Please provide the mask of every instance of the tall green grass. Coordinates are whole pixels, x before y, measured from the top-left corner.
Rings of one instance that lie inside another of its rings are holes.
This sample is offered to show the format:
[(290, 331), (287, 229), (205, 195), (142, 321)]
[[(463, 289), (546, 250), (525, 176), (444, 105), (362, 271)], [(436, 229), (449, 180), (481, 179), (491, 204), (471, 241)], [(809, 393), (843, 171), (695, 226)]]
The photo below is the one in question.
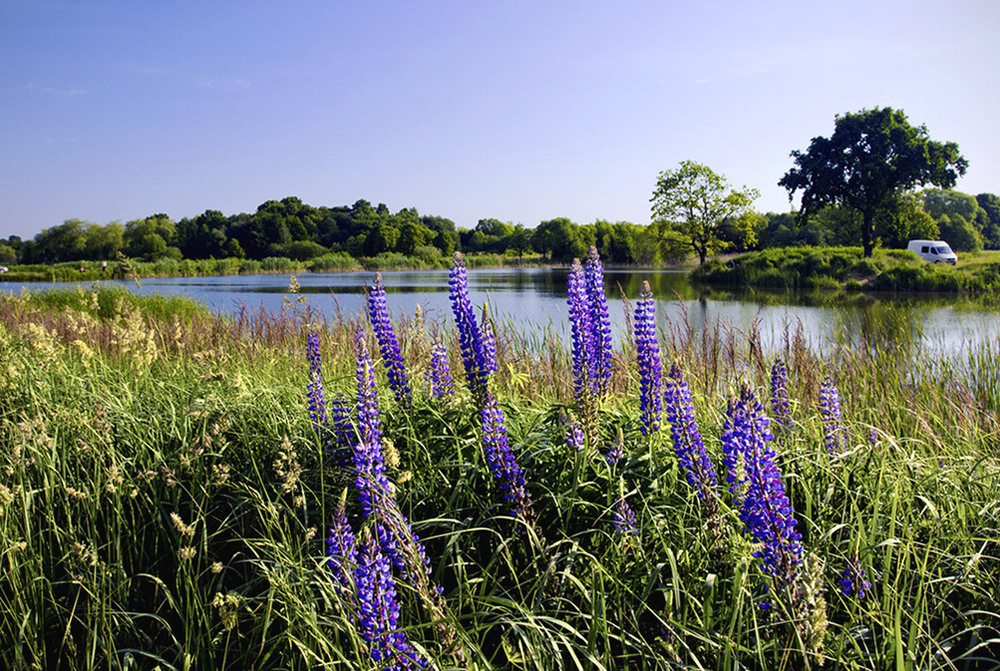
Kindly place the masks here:
[[(725, 494), (721, 519), (707, 522), (678, 465), (667, 432), (641, 437), (632, 347), (617, 351), (613, 395), (600, 411), (600, 454), (575, 453), (565, 444), (560, 414), (572, 408), (569, 357), (554, 338), (523, 339), (509, 322), (497, 318), (499, 367), (495, 387), (507, 416), (511, 442), (527, 475), (537, 515), (533, 530), (508, 516), (481, 454), (474, 406), (466, 395), (432, 403), (421, 385), (433, 336), (448, 343), (455, 375), (461, 368), (450, 324), (424, 323), (419, 317), (395, 324), (417, 397), (412, 410), (395, 405), (383, 378), (380, 398), (385, 434), (400, 457), (390, 470), (398, 501), (424, 543), (463, 656), (445, 648), (417, 595), (400, 580), (401, 622), (408, 636), (439, 668), (520, 669), (830, 668), (863, 669), (995, 668), (1000, 649), (1000, 482), (996, 458), (1000, 442), (996, 384), (1000, 346), (992, 342), (952, 362), (928, 362), (917, 339), (889, 349), (846, 335), (833, 356), (822, 356), (791, 327), (778, 347), (788, 365), (795, 427), (775, 447), (805, 546), (819, 561), (817, 584), (826, 603), (824, 645), (810, 650), (796, 634), (802, 627), (758, 606), (766, 598), (757, 561)], [(15, 669), (376, 668), (354, 626), (350, 603), (336, 590), (325, 563), (325, 530), (342, 495), (353, 501), (352, 477), (333, 463), (313, 432), (305, 408), (305, 334), (310, 325), (319, 325), (327, 398), (354, 398), (351, 316), (321, 323), (302, 301), (277, 314), (260, 311), (227, 321), (181, 305), (162, 308), (104, 293), (3, 297), (0, 310), (0, 666)], [(664, 357), (685, 370), (708, 451), (720, 468), (720, 433), (728, 394), (745, 381), (764, 399), (772, 356), (752, 324), (742, 330), (715, 323), (700, 329), (678, 319), (661, 334)], [(825, 451), (817, 405), (819, 383), (831, 373), (841, 389), (851, 448), (835, 458)], [(874, 586), (863, 602), (841, 595), (836, 583), (849, 558), (858, 556)], [(638, 517), (639, 534), (623, 537), (612, 532), (611, 507), (624, 494)], [(601, 454), (623, 439), (626, 459), (610, 467)]]

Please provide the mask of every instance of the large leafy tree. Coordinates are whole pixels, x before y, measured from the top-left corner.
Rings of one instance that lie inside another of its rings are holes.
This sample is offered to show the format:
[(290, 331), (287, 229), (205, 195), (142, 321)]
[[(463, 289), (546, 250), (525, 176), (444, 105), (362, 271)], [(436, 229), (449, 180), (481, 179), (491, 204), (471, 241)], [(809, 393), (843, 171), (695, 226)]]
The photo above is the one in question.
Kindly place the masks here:
[(724, 230), (731, 232), (736, 228), (746, 244), (753, 244), (752, 217), (746, 217), (759, 194), (756, 189), (744, 187), (740, 190), (730, 187), (725, 177), (716, 173), (707, 166), (690, 160), (681, 162), (677, 169), (660, 173), (651, 200), (654, 226), (681, 246), (697, 254), (701, 264), (705, 262), (707, 255), (726, 249), (731, 243), (721, 236)]
[(875, 215), (898, 196), (919, 186), (931, 184), (950, 189), (967, 168), (967, 161), (959, 153), (957, 144), (931, 141), (925, 126), (911, 126), (904, 112), (887, 107), (835, 116), (835, 132), (829, 137), (814, 137), (806, 152), (791, 151), (795, 166), (777, 183), (788, 191), (790, 200), (801, 190), (801, 215), (810, 215), (829, 205), (844, 205), (861, 214), (861, 239), (865, 257), (870, 257), (875, 243)]

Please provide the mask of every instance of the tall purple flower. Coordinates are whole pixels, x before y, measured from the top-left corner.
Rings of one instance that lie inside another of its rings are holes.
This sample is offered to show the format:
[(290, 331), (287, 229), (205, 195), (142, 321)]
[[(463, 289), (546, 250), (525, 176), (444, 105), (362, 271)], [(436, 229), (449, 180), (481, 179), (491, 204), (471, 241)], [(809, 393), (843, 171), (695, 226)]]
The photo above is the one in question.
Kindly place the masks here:
[(385, 499), (392, 497), (381, 445), (382, 435), (377, 394), (372, 363), (362, 327), (358, 326), (355, 332), (355, 341), (357, 365), (357, 418), (358, 440), (353, 453), (356, 486), (364, 514), (367, 517), (385, 505)]
[(467, 385), (475, 398), (481, 401), (485, 394), (489, 378), (497, 369), (492, 334), (487, 334), (479, 327), (468, 292), (467, 274), (464, 260), (460, 252), (455, 252), (449, 278), (449, 293), (458, 334), (463, 364), (466, 374)]
[(590, 321), (594, 339), (594, 379), (600, 396), (604, 396), (607, 392), (611, 377), (612, 351), (612, 333), (604, 286), (603, 267), (596, 247), (591, 245), (585, 268), (586, 289), (590, 310)]
[(306, 351), (309, 364), (309, 380), (307, 384), (307, 406), (313, 429), (324, 439), (328, 422), (322, 374), (322, 363), (320, 350), (319, 335), (315, 329), (309, 329), (307, 337), (307, 344)]
[(724, 458), (728, 470), (727, 479), (739, 509), (739, 516), (747, 531), (761, 547), (752, 554), (762, 560), (762, 572), (774, 579), (785, 584), (791, 593), (795, 593), (795, 584), (802, 562), (803, 549), (800, 535), (795, 529), (796, 521), (775, 461), (775, 454), (770, 444), (773, 439), (766, 416), (761, 405), (745, 385), (739, 396), (730, 400), (722, 435)]
[(505, 415), (491, 393), (487, 392), (485, 402), (479, 413), (483, 434), (483, 445), (488, 465), (499, 485), (504, 498), (513, 505), (512, 516), (520, 516), (527, 518), (531, 516), (531, 502), (523, 472), (519, 466), (509, 444), (505, 422)]
[(352, 584), (349, 576), (352, 569), (357, 563), (357, 548), (353, 531), (346, 515), (346, 497), (342, 497), (335, 511), (327, 539), (327, 563), (332, 573), (339, 592), (345, 595), (350, 594)]
[(563, 416), (561, 419), (564, 426), (564, 437), (567, 445), (577, 452), (584, 450), (585, 446), (585, 438), (582, 427), (574, 417), (570, 416)]
[(772, 365), (770, 386), (771, 398), (771, 407), (776, 426), (780, 432), (787, 432), (791, 427), (791, 410), (789, 402), (787, 368), (779, 356)]
[(568, 308), (571, 325), (571, 339), (574, 385), (574, 396), (578, 404), (586, 403), (597, 396), (598, 375), (597, 344), (592, 323), (592, 314), (587, 293), (586, 277), (583, 268), (578, 259), (574, 259), (567, 281)]
[(674, 363), (665, 382), (665, 417), (671, 428), (671, 438), (680, 464), (690, 485), (695, 488), (700, 498), (707, 507), (709, 512), (713, 512), (716, 506), (715, 491), (717, 484), (717, 475), (711, 460), (707, 453), (695, 415), (693, 401), (689, 388), (678, 366)]
[(846, 449), (846, 432), (842, 422), (842, 415), (839, 391), (834, 383), (832, 376), (827, 375), (820, 385), (820, 412), (824, 430), (825, 442), (828, 452), (832, 455), (838, 455)]
[(655, 306), (648, 281), (643, 281), (635, 311), (634, 327), (635, 331), (636, 352), (640, 384), (640, 430), (644, 436), (650, 435), (659, 429), (662, 409), (662, 369), (655, 318)]
[(362, 636), (369, 645), (371, 658), (385, 669), (423, 669), (428, 663), (415, 651), (403, 632), (398, 629), (400, 607), (397, 598), (396, 587), (389, 560), (383, 553), (379, 543), (372, 539), (366, 529), (360, 537), (356, 567), (354, 573), (357, 596), (357, 626)]
[(411, 404), (412, 394), (405, 366), (387, 307), (385, 290), (380, 273), (376, 273), (375, 280), (368, 293), (368, 312), (379, 346), (380, 351), (390, 385), (398, 402), (407, 406)]
[(432, 348), (430, 368), (427, 372), (427, 378), (430, 384), (432, 398), (442, 398), (452, 395), (454, 392), (447, 351), (444, 345), (439, 341), (435, 341)]
[(841, 578), (838, 582), (841, 588), (841, 592), (848, 597), (856, 596), (860, 600), (865, 599), (872, 587), (871, 583), (866, 578), (866, 573), (860, 562), (859, 558), (856, 556), (850, 559), (845, 567)]
[(619, 535), (634, 535), (639, 533), (636, 524), (636, 518), (634, 513), (623, 496), (618, 499), (612, 509), (612, 524), (614, 532)]

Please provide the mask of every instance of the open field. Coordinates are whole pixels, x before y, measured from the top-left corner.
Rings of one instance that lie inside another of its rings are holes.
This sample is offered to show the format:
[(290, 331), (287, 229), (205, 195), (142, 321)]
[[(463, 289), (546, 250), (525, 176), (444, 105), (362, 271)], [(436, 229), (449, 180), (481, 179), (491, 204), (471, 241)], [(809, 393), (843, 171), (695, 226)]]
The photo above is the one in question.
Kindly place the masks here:
[[(410, 525), (428, 561), (426, 574), (403, 557), (390, 570), (400, 610), (395, 625), (418, 656), (435, 668), (738, 669), (989, 669), (1000, 653), (1000, 342), (943, 362), (926, 359), (915, 343), (884, 351), (858, 344), (823, 360), (790, 329), (783, 344), (791, 423), (768, 444), (800, 536), (802, 566), (774, 574), (725, 476), (735, 399), (751, 392), (771, 415), (772, 366), (752, 325), (741, 331), (718, 324), (697, 339), (681, 320), (657, 335), (665, 372), (675, 363), (691, 391), (693, 415), (719, 482), (700, 497), (681, 463), (667, 414), (660, 429), (643, 436), (636, 340), (614, 351), (607, 395), (588, 407), (574, 391), (574, 358), (552, 338), (525, 338), (495, 319), (495, 366), (487, 389), (465, 386), (462, 342), (453, 323), (424, 323), (419, 316), (393, 324), (413, 394), (408, 402), (392, 392), (370, 322), (350, 317), (320, 323), (306, 301), (291, 295), (284, 312), (222, 320), (181, 299), (133, 299), (108, 291), (0, 297), (0, 665), (12, 669), (376, 669), (364, 611), (372, 539)], [(375, 374), (381, 440), (375, 446), (389, 482), (380, 505), (364, 503), (356, 447), (365, 444), (364, 419), (354, 412), (368, 372)], [(482, 405), (492, 398), (502, 413), (511, 454), (524, 473), (526, 509), (513, 515), (503, 480), (493, 476)], [(340, 398), (351, 426), (346, 449), (314, 426), (319, 378), (331, 413)], [(437, 339), (445, 345), (455, 394), (432, 398), (428, 380)], [(362, 552), (328, 554), (341, 511)], [(831, 380), (840, 392), (839, 447), (830, 451), (829, 390)], [(588, 429), (582, 447), (568, 431), (573, 416)], [(313, 330), (323, 374), (306, 357)], [(374, 364), (359, 362), (355, 328)]]

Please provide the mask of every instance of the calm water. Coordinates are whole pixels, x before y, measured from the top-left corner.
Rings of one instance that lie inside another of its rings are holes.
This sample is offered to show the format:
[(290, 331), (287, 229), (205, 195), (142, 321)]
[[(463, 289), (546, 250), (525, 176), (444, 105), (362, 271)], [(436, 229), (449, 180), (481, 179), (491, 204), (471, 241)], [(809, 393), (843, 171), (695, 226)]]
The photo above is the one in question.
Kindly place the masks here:
[[(656, 270), (606, 270), (605, 277), (610, 311), (618, 339), (626, 327), (621, 294), (635, 302), (643, 279), (652, 284), (660, 327), (671, 328), (687, 318), (697, 335), (707, 326), (741, 330), (758, 329), (769, 346), (780, 345), (784, 333), (800, 324), (810, 345), (826, 350), (845, 340), (883, 345), (917, 338), (931, 354), (949, 355), (973, 344), (1000, 340), (1000, 306), (984, 307), (968, 300), (949, 298), (892, 298), (861, 299), (848, 305), (820, 305), (806, 296), (779, 292), (744, 292), (736, 295), (701, 290), (689, 284), (683, 272)], [(569, 334), (565, 294), (568, 269), (530, 268), (469, 270), (469, 287), (472, 300), (478, 306), (488, 301), (494, 314), (532, 334), (552, 333), (563, 339)], [(236, 315), (242, 308), (280, 311), (290, 283), (289, 275), (249, 275), (245, 276), (151, 279), (143, 280), (139, 288), (134, 282), (109, 281), (102, 284), (124, 286), (138, 293), (183, 294), (208, 306), (212, 311), (226, 315)], [(414, 315), (419, 305), (429, 320), (451, 321), (447, 271), (388, 271), (383, 273), (389, 306), (394, 315)], [(355, 316), (364, 308), (364, 286), (374, 278), (373, 272), (349, 273), (305, 273), (296, 277), (310, 307), (332, 317), (338, 311), (345, 316)], [(36, 290), (55, 287), (91, 287), (90, 283), (25, 283), (1, 288), (15, 291), (21, 286)]]

